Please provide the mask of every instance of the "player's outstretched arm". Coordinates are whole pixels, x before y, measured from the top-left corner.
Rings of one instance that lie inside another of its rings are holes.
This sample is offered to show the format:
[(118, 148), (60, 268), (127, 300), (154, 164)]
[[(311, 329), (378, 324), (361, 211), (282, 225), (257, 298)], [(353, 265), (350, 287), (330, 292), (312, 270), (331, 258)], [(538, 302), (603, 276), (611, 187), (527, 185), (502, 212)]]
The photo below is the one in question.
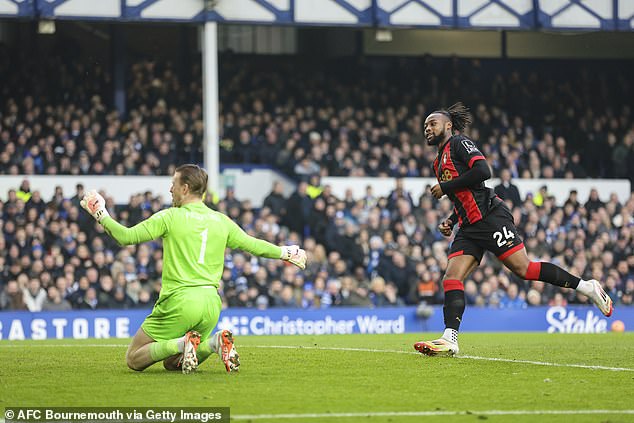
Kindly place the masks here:
[(123, 226), (110, 216), (105, 206), (105, 199), (98, 193), (94, 190), (87, 193), (81, 201), (80, 204), (98, 223), (102, 224), (106, 232), (121, 245), (129, 245), (143, 243), (163, 236), (167, 231), (167, 226), (165, 220), (164, 212), (160, 212), (154, 215), (150, 218), (130, 228)]
[(227, 246), (233, 249), (240, 249), (248, 252), (254, 255), (261, 257), (277, 259), (281, 259), (293, 264), (303, 270), (306, 265), (306, 252), (297, 245), (289, 246), (284, 246), (280, 247), (266, 241), (251, 236), (244, 232), (238, 225), (225, 215), (222, 215), (229, 226), (229, 234), (227, 242)]

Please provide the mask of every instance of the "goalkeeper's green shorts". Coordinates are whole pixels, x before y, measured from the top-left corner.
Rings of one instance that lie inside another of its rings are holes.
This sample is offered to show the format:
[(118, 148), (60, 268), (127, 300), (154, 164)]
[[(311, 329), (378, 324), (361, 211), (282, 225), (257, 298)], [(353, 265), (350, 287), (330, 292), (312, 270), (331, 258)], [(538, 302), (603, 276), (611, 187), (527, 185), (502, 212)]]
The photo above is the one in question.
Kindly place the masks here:
[(167, 296), (161, 296), (157, 301), (150, 315), (146, 318), (141, 327), (147, 335), (157, 342), (181, 337), (191, 330), (195, 330), (201, 334), (201, 341), (206, 340), (211, 334), (219, 319), (222, 302), (216, 288), (196, 287), (190, 287), (175, 290)]

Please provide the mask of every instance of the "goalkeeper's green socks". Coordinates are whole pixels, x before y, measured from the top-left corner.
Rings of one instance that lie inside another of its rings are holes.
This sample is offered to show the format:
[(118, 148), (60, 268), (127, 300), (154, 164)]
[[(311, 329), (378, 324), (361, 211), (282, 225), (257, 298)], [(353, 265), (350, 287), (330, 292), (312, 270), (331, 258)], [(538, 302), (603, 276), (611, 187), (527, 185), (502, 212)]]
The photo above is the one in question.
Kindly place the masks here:
[[(167, 358), (183, 352), (184, 348), (185, 337), (184, 337), (174, 339), (165, 341), (160, 341), (150, 344), (150, 355), (155, 362), (161, 361)], [(207, 341), (200, 344), (197, 350), (197, 357), (200, 364), (212, 354), (218, 351), (214, 343), (214, 336), (212, 335)]]
[(152, 358), (155, 362), (161, 361), (167, 358), (177, 354), (183, 352), (184, 348), (184, 342), (185, 336), (180, 338), (172, 339), (173, 340), (161, 341), (155, 342), (150, 345), (150, 354)]
[(199, 364), (206, 360), (210, 355), (214, 352), (210, 346), (210, 342), (209, 340), (205, 342), (201, 342), (196, 352)]
[(217, 354), (220, 348), (219, 342), (220, 330), (210, 336), (205, 342), (201, 342), (198, 348), (197, 352), (197, 356), (199, 364), (206, 360), (209, 356), (213, 354)]

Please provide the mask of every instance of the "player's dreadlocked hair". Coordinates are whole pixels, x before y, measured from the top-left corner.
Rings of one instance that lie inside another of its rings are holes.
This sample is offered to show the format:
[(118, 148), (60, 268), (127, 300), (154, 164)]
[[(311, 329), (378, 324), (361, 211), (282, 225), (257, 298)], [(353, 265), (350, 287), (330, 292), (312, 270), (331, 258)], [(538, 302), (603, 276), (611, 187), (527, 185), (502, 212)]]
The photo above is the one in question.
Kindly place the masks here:
[(473, 120), (468, 108), (464, 106), (462, 102), (457, 102), (448, 108), (439, 110), (433, 113), (440, 113), (445, 115), (449, 117), (452, 123), (453, 130), (461, 131), (468, 125), (472, 123)]

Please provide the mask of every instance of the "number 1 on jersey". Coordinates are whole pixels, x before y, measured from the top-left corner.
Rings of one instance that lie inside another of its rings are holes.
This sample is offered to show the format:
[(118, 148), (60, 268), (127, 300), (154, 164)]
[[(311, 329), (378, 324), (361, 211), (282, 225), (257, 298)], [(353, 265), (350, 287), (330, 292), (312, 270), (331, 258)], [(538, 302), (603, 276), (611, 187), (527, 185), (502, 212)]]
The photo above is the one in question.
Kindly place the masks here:
[(200, 235), (202, 239), (202, 241), (198, 260), (199, 265), (200, 264), (204, 264), (205, 254), (207, 242), (208, 234), (208, 228), (203, 231), (202, 231)]

